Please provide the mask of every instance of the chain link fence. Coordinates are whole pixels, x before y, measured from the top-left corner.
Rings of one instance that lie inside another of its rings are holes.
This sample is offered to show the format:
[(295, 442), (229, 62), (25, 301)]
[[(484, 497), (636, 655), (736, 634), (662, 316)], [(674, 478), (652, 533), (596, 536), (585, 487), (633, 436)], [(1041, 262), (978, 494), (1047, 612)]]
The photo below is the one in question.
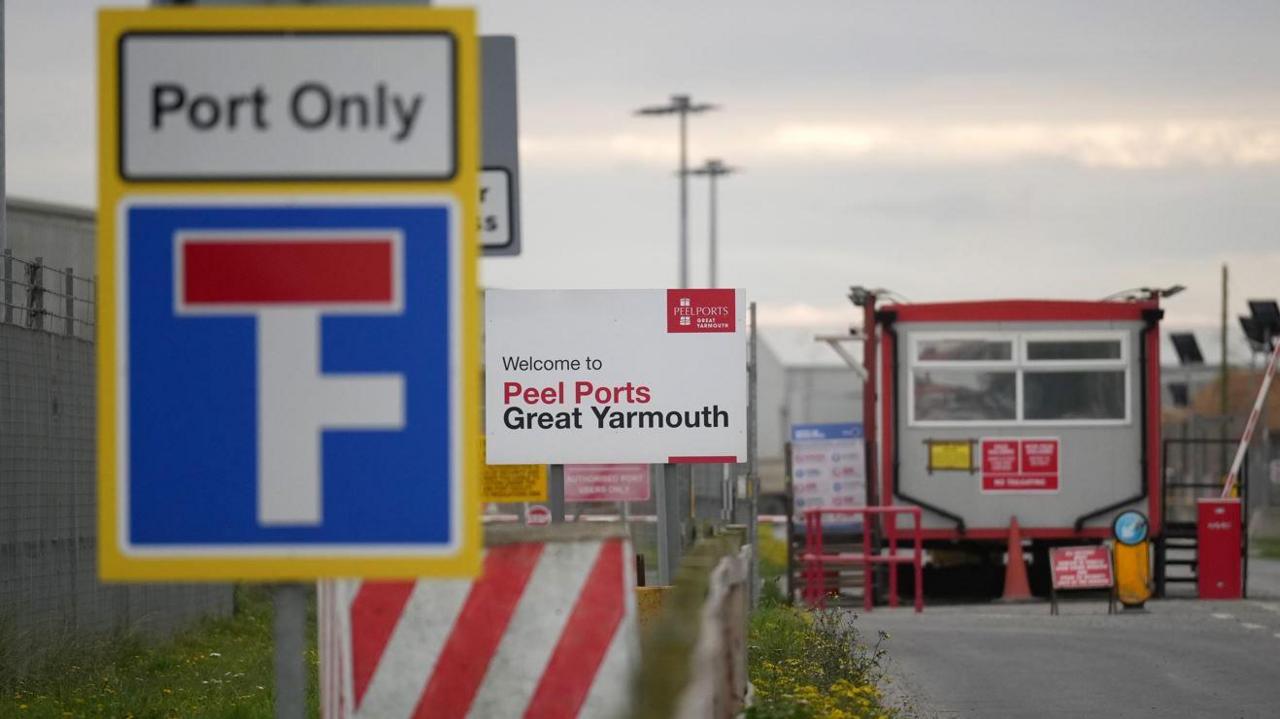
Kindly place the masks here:
[(11, 250), (5, 250), (0, 259), (0, 322), (85, 340), (93, 342), (96, 283), (94, 279), (76, 275), (71, 267), (59, 269), (47, 266), (40, 257), (29, 260), (15, 257)]
[(40, 259), (20, 259), (7, 251), (0, 258), (0, 663), (23, 662), (39, 650), (109, 631), (169, 631), (210, 613), (230, 613), (233, 594), (229, 586), (162, 584), (103, 585), (97, 578), (97, 532), (94, 280), (44, 265)]

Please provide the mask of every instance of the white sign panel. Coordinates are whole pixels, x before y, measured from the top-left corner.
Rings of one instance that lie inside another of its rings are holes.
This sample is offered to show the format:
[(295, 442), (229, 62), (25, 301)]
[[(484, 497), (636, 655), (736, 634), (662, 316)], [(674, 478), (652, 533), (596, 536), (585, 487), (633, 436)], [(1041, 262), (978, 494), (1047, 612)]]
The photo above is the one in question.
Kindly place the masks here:
[(487, 461), (491, 464), (520, 463), (574, 464), (605, 463), (737, 462), (746, 460), (746, 335), (743, 291), (730, 289), (665, 290), (491, 291), (486, 292), (485, 332)]
[(513, 221), (513, 213), (511, 199), (511, 177), (508, 171), (501, 169), (485, 169), (480, 172), (481, 204), (479, 228), (483, 249), (505, 249), (512, 243)]
[(403, 33), (289, 33), (125, 34), (120, 43), (119, 125), (121, 175), (128, 180), (264, 180), (281, 179), (450, 180), (456, 171), (456, 48), (449, 34), (407, 31)]
[[(798, 424), (792, 426), (791, 460), (792, 487), (796, 520), (803, 522), (803, 512), (808, 509), (820, 508), (845, 508), (867, 505), (865, 448), (862, 425), (854, 423), (832, 424)], [(824, 525), (834, 525), (852, 522), (858, 525), (862, 518), (832, 518), (824, 519)]]

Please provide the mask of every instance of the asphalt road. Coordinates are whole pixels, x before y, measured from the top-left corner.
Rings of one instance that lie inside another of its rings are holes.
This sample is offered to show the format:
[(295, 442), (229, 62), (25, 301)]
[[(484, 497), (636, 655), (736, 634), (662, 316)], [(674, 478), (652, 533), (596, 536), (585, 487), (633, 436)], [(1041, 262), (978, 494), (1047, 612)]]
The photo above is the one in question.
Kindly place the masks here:
[(1049, 604), (935, 606), (916, 616), (908, 609), (878, 610), (858, 617), (856, 623), (869, 639), (880, 629), (888, 633), (890, 695), (908, 703), (920, 717), (1163, 717), (1185, 718), (1280, 717), (1280, 562), (1254, 559), (1250, 565), (1250, 599), (1233, 602), (1170, 600), (1148, 603), (1148, 611), (1108, 616), (1105, 600), (1064, 603), (1060, 616), (1049, 616)]

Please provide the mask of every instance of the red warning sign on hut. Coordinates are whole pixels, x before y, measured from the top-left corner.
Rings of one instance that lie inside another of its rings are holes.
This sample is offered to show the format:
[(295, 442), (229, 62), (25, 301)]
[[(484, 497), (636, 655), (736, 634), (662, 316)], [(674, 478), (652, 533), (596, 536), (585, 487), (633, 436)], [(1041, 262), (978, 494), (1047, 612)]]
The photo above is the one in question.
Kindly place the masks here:
[(1059, 489), (1060, 471), (1060, 438), (982, 438), (980, 443), (982, 475), (982, 492), (1055, 492)]

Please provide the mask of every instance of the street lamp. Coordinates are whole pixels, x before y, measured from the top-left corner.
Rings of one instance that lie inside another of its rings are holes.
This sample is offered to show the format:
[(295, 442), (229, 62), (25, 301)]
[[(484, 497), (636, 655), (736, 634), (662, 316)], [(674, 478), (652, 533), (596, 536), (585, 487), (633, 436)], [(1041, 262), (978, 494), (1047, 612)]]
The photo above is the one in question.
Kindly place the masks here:
[(652, 116), (676, 114), (679, 118), (679, 208), (680, 224), (679, 247), (679, 287), (684, 288), (688, 287), (688, 239), (687, 216), (688, 212), (687, 189), (687, 116), (717, 108), (714, 104), (692, 102), (690, 95), (672, 95), (670, 104), (659, 106), (649, 106), (638, 109), (635, 114), (645, 116)]
[(709, 287), (713, 288), (717, 287), (717, 178), (740, 171), (736, 168), (726, 166), (719, 158), (712, 158), (707, 160), (703, 166), (690, 170), (689, 174), (708, 177), (709, 183), (710, 197), (709, 220)]

